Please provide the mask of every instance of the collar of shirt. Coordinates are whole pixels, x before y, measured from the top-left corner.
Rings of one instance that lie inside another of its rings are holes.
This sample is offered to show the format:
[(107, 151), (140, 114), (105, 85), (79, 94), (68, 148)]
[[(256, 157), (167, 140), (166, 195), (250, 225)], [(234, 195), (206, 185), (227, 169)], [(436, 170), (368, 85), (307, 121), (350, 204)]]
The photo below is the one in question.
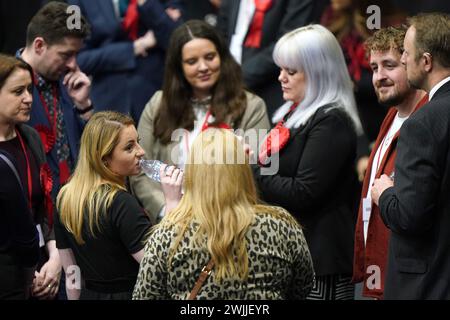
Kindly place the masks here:
[(429, 96), (429, 100), (430, 102), (432, 98), (437, 91), (445, 84), (450, 81), (450, 76), (445, 78), (438, 83), (430, 90)]
[(36, 87), (40, 92), (44, 91), (48, 91), (52, 89), (52, 85), (56, 84), (54, 83), (56, 82), (48, 81), (40, 75), (36, 73), (34, 73)]

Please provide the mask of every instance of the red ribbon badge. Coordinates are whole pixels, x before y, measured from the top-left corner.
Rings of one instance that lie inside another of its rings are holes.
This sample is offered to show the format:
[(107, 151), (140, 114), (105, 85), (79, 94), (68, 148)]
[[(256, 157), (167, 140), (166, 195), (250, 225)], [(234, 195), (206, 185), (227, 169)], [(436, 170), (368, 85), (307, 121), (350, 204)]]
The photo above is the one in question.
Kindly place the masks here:
[(348, 66), (349, 73), (354, 81), (358, 82), (361, 78), (363, 68), (369, 70), (370, 70), (370, 66), (366, 56), (366, 52), (364, 46), (362, 38), (356, 33), (352, 33), (342, 41), (342, 46), (347, 57), (349, 61)]
[(277, 153), (284, 148), (288, 141), (290, 137), (290, 130), (284, 126), (283, 121), (280, 121), (269, 133), (266, 137), (260, 148), (260, 151), (258, 156), (258, 160), (260, 165), (266, 165), (269, 157), (273, 154)]
[(284, 126), (285, 119), (289, 117), (298, 106), (301, 102), (294, 102), (290, 107), (288, 112), (281, 121), (279, 121), (273, 129), (269, 133), (266, 137), (260, 148), (258, 159), (260, 165), (266, 165), (269, 157), (273, 154), (277, 153), (284, 148), (288, 141), (290, 137), (290, 130)]

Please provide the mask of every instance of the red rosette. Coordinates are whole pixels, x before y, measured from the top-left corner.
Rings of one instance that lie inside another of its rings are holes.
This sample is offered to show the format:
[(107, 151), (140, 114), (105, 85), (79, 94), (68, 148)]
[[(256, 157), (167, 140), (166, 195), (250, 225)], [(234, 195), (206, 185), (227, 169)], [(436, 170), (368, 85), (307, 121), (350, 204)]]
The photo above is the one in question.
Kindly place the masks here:
[(51, 129), (46, 126), (42, 125), (36, 125), (35, 128), (39, 134), (44, 147), (45, 153), (49, 153), (55, 144), (56, 140), (55, 134), (54, 133)]
[(258, 160), (260, 165), (266, 165), (268, 159), (272, 154), (276, 154), (285, 147), (290, 137), (290, 133), (289, 129), (284, 126), (282, 122), (279, 122), (269, 133), (266, 137), (260, 148), (260, 151), (258, 156)]
[(46, 163), (40, 167), (40, 177), (41, 185), (43, 189), (44, 197), (44, 203), (45, 209), (47, 213), (49, 224), (50, 229), (53, 223), (53, 203), (51, 193), (52, 193), (53, 183), (53, 178), (51, 170), (48, 164)]
[(352, 32), (342, 41), (341, 45), (347, 60), (348, 60), (348, 69), (349, 73), (353, 80), (357, 82), (361, 80), (362, 69), (366, 69), (370, 70), (370, 66), (367, 58), (365, 49), (363, 41), (360, 35), (356, 32)]

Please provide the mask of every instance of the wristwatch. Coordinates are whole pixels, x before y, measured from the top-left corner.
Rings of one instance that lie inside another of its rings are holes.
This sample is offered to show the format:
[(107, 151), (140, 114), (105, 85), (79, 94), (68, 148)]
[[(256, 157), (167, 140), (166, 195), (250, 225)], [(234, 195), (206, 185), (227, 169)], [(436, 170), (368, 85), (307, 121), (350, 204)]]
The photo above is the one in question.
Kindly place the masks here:
[(94, 109), (94, 105), (92, 103), (89, 107), (82, 109), (80, 109), (75, 106), (75, 111), (76, 109), (77, 114), (81, 115), (85, 114), (90, 111)]

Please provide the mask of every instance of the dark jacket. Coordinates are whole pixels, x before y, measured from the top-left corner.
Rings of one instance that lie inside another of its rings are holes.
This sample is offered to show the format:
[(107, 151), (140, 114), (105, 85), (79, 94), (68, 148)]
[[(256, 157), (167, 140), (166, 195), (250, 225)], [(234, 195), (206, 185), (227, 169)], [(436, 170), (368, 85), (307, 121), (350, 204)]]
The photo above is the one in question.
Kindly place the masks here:
[(149, 30), (153, 30), (157, 41), (156, 47), (148, 51), (148, 56), (139, 58), (134, 55), (133, 42), (122, 29), (120, 21), (117, 17), (111, 0), (68, 0), (71, 5), (78, 5), (91, 26), (91, 34), (77, 58), (78, 63), (82, 71), (93, 77), (91, 96), (96, 111), (113, 110), (131, 115), (137, 124), (144, 107), (156, 91), (161, 88), (164, 70), (165, 53), (171, 33), (181, 21), (175, 22), (165, 13), (165, 3), (176, 3), (180, 1), (147, 0), (143, 6), (139, 6), (139, 26), (138, 37), (143, 35)]
[[(6, 255), (10, 255), (17, 264), (23, 267), (31, 267), (37, 264), (39, 257), (39, 237), (29, 208), (28, 203), (22, 183), (4, 159), (0, 158), (0, 170), (2, 177), (0, 181), (0, 212), (2, 212), (2, 223), (0, 223), (0, 262), (0, 267), (5, 263)], [(14, 166), (14, 160), (12, 156), (6, 152), (0, 149), (0, 154), (9, 159), (10, 163)]]
[(289, 141), (279, 155), (279, 172), (274, 175), (261, 175), (261, 169), (254, 167), (255, 175), (263, 200), (283, 207), (296, 217), (302, 226), (312, 255), (316, 275), (345, 274), (349, 276), (352, 272), (354, 227), (356, 220), (356, 205), (359, 194), (356, 173), (354, 168), (356, 152), (356, 133), (348, 115), (339, 109), (326, 106), (319, 109), (305, 124), (296, 129), (292, 129)]
[(385, 283), (385, 299), (450, 299), (450, 227), (450, 86), (450, 82), (446, 82), (435, 94), (429, 103), (412, 115), (403, 125), (398, 143), (394, 186), (385, 190), (378, 201), (382, 218), (387, 227), (392, 231), (389, 245), (388, 266)]
[[(24, 141), (32, 151), (35, 158), (38, 162), (38, 167), (40, 168), (47, 163), (45, 152), (40, 138), (38, 133), (34, 129), (27, 125), (22, 124), (17, 126), (18, 129), (24, 139)], [(43, 201), (42, 205), (39, 209), (35, 214), (35, 223), (41, 224), (42, 229), (45, 242), (55, 239), (53, 229), (49, 222), (49, 215)], [(52, 203), (53, 207), (52, 212), (54, 211), (54, 203)]]
[[(35, 225), (40, 224), (45, 243), (54, 239), (53, 230), (50, 226), (45, 203), (41, 201), (39, 207), (35, 209), (34, 215), (30, 212), (23, 183), (18, 181), (11, 169), (5, 167), (6, 163), (0, 163), (0, 165), (7, 170), (2, 170), (2, 177), (0, 185), (0, 210), (3, 220), (0, 229), (0, 299), (26, 299), (28, 287), (34, 273), (34, 268), (39, 261), (45, 260), (45, 252), (39, 248), (39, 236)], [(38, 134), (34, 129), (26, 125), (22, 124), (16, 127), (28, 148), (30, 149), (37, 164), (35, 168), (40, 168), (47, 163), (43, 147)], [(13, 164), (17, 162), (11, 155), (7, 155)]]

